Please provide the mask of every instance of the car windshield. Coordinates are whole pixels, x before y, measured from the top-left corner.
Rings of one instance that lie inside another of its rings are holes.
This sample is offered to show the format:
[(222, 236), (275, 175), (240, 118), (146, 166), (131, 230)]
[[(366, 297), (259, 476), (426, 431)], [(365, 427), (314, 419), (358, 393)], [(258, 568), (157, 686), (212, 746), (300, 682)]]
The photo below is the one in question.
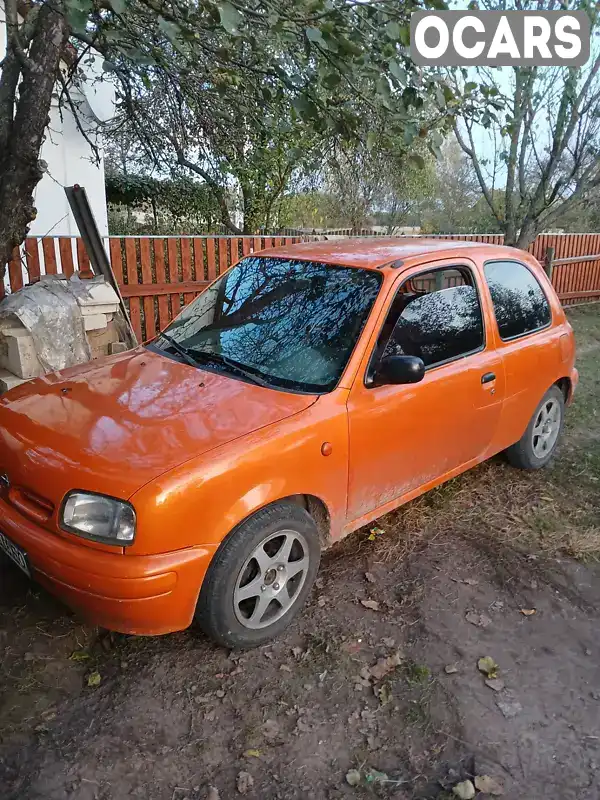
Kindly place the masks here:
[(228, 373), (243, 379), (279, 388), (312, 393), (324, 393), (332, 390), (338, 382), (365, 323), (381, 285), (381, 274), (372, 270), (333, 266), (311, 262), (259, 256), (247, 257), (195, 299), (151, 346), (166, 352), (172, 357)]

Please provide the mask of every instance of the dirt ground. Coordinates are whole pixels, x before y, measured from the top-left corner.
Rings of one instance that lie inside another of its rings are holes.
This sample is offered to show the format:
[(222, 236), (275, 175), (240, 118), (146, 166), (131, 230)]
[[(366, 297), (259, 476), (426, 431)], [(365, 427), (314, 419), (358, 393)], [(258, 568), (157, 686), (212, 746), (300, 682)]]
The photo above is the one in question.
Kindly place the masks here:
[[(520, 473), (497, 458), (380, 520), (381, 534), (362, 530), (328, 552), (309, 606), (286, 634), (270, 646), (240, 655), (219, 649), (194, 630), (156, 639), (107, 635), (81, 625), (64, 607), (4, 562), (0, 562), (0, 794), (1, 800), (118, 800), (132, 797), (150, 800), (261, 799), (453, 798), (452, 787), (463, 780), (488, 775), (504, 790), (504, 797), (522, 800), (597, 800), (600, 796), (600, 394), (600, 308), (590, 306), (570, 313), (578, 338), (582, 379), (576, 405), (569, 411), (566, 438), (556, 464), (538, 474)], [(490, 657), (498, 665), (496, 679), (477, 669), (481, 657)]]

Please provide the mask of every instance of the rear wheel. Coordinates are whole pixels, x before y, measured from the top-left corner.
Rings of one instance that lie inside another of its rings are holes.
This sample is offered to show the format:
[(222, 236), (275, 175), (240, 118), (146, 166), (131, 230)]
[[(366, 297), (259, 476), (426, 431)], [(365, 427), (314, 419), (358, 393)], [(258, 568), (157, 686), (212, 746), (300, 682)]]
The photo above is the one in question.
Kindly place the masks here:
[(235, 648), (251, 648), (262, 644), (279, 635), (291, 622), (302, 607), (314, 582), (320, 561), (320, 543), (318, 531), (313, 519), (306, 510), (293, 503), (282, 502), (260, 511), (236, 528), (225, 540), (212, 561), (202, 586), (196, 612), (196, 619), (202, 629), (212, 638), (224, 646)]
[(562, 392), (557, 386), (553, 386), (547, 392), (535, 412), (521, 440), (506, 450), (507, 458), (512, 465), (523, 469), (533, 470), (546, 466), (554, 456), (561, 437), (564, 420), (564, 397)]

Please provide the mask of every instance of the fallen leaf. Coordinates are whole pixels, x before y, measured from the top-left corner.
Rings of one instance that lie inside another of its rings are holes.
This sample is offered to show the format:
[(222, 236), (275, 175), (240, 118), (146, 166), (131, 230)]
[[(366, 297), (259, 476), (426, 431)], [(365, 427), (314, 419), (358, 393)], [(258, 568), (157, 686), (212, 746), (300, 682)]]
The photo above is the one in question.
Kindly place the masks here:
[(387, 657), (378, 659), (374, 666), (361, 670), (361, 677), (372, 678), (375, 680), (379, 680), (402, 664), (403, 660), (403, 655), (400, 650)]
[(482, 614), (472, 611), (467, 613), (465, 617), (468, 622), (479, 627), (486, 627), (490, 625), (492, 621), (488, 615), (482, 613)]
[(292, 673), (292, 669), (290, 666), (286, 664), (282, 664), (281, 666), (280, 664), (279, 670), (283, 672)]
[(500, 783), (490, 776), (485, 775), (483, 776), (476, 776), (474, 779), (475, 788), (482, 793), (489, 794), (495, 796), (499, 796), (504, 794), (504, 788)]
[(459, 783), (453, 787), (452, 791), (454, 795), (462, 800), (472, 800), (475, 796), (475, 788), (473, 784), (470, 780), (466, 780)]
[(387, 637), (385, 637), (381, 639), (383, 646), (391, 648), (395, 646), (395, 639)]
[(444, 668), (445, 673), (448, 674), (454, 674), (458, 672), (458, 668), (456, 664), (452, 664), (450, 665), (446, 665)]
[(365, 773), (365, 781), (369, 784), (381, 784), (386, 783), (389, 779), (388, 775), (385, 773), (377, 770), (373, 768), (369, 768)]
[(377, 582), (376, 581), (376, 577), (370, 572), (366, 572), (365, 574), (365, 578), (368, 582), (373, 583)]
[(71, 654), (70, 660), (75, 661), (82, 661), (90, 659), (91, 656), (86, 651), (80, 650), (81, 651), (76, 651)]
[(87, 685), (91, 687), (95, 687), (101, 684), (101, 676), (98, 671), (94, 671), (88, 675), (87, 681)]
[(487, 677), (492, 679), (497, 677), (498, 664), (496, 664), (494, 660), (490, 656), (486, 656), (479, 659), (477, 663), (478, 668), (480, 672), (484, 673)]
[(352, 769), (347, 772), (345, 777), (346, 781), (350, 786), (355, 787), (359, 785), (361, 781), (361, 775), (359, 771), (355, 769)]
[(444, 777), (438, 778), (438, 783), (444, 790), (449, 792), (452, 788), (458, 781), (461, 776), (457, 770), (449, 766)]
[(520, 609), (520, 613), (525, 616), (528, 617), (536, 614), (536, 610), (537, 609), (534, 608), (530, 609)]
[(254, 780), (251, 774), (245, 771), (241, 771), (238, 775), (236, 781), (237, 789), (240, 794), (246, 794), (254, 785)]
[(360, 601), (363, 606), (367, 608), (376, 611), (380, 610), (379, 609), (379, 604), (377, 601), (369, 599), (370, 600), (362, 600)]
[(504, 689), (505, 685), (504, 680), (497, 678), (489, 678), (485, 680), (485, 684), (490, 688), (497, 692), (498, 692)]
[(378, 698), (381, 705), (384, 706), (390, 703), (392, 699), (392, 695), (391, 688), (387, 682), (374, 689), (375, 694)]
[(244, 757), (249, 758), (259, 758), (261, 754), (261, 751), (257, 749), (249, 749), (245, 751), (244, 752)]

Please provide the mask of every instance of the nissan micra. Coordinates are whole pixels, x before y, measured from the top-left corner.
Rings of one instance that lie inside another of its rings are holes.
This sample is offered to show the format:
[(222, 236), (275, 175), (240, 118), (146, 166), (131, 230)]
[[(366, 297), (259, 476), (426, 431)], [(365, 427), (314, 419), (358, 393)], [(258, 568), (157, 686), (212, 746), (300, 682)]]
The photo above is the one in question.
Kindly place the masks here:
[(134, 350), (30, 381), (0, 397), (0, 547), (20, 567), (93, 624), (132, 634), (164, 634), (196, 623), (218, 642), (229, 647), (253, 647), (281, 633), (302, 607), (315, 580), (322, 550), (356, 529), (503, 450), (511, 464), (528, 470), (544, 467), (554, 456), (577, 381), (573, 332), (550, 282), (534, 257), (511, 248), (454, 241), (368, 239), (309, 243), (268, 250), (244, 258), (210, 285), (157, 338)]

